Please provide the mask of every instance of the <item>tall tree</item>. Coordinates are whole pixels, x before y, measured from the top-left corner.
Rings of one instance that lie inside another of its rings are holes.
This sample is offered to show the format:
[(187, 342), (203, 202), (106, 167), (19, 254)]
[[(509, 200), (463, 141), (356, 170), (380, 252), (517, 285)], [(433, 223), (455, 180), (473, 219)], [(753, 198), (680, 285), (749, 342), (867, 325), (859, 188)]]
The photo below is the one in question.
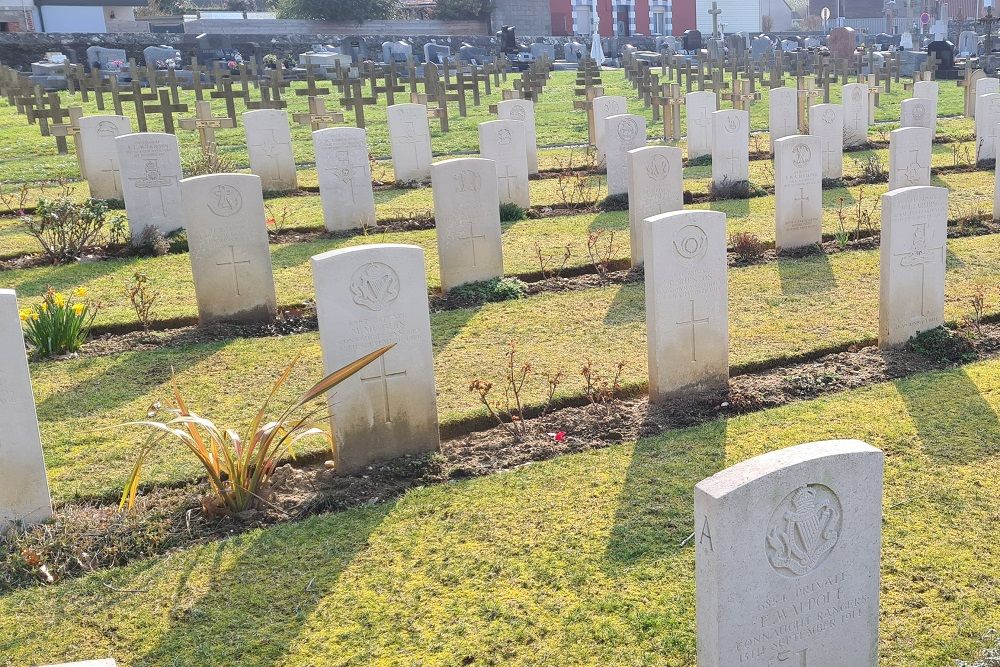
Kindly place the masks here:
[(489, 17), (494, 7), (493, 0), (437, 0), (433, 18), (444, 20), (485, 19)]

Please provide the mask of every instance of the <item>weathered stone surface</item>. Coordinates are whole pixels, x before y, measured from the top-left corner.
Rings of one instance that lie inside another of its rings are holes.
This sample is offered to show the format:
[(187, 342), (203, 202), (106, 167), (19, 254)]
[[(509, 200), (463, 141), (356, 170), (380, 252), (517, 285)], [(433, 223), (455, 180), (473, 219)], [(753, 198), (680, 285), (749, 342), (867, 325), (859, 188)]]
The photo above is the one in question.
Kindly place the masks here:
[(854, 439), (810, 443), (773, 451), (732, 466), (695, 485), (695, 526), (698, 656), (699, 667), (771, 666), (810, 667), (877, 667), (883, 463), (882, 451)]
[(901, 126), (905, 128), (908, 127), (921, 127), (933, 130), (936, 123), (936, 117), (932, 100), (915, 97), (901, 101)]
[(997, 126), (1000, 121), (1000, 93), (989, 93), (976, 98), (975, 127), (977, 152), (976, 157), (977, 161), (987, 160), (996, 158)]
[(440, 447), (424, 253), (421, 247), (397, 244), (376, 244), (330, 251), (311, 258), (325, 370), (330, 373), (387, 344), (396, 344), (386, 355), (340, 385), (329, 400), (336, 443), (335, 462), (338, 474), (356, 474), (373, 462), (436, 451)]
[(745, 111), (729, 109), (713, 112), (712, 117), (712, 182), (715, 187), (749, 180), (749, 114)]
[(646, 318), (650, 401), (659, 402), (690, 392), (724, 389), (728, 383), (728, 309), (726, 216), (722, 212), (692, 210), (671, 212), (647, 218), (643, 224)]
[(866, 84), (853, 83), (843, 86), (842, 93), (844, 112), (845, 136), (844, 145), (850, 147), (866, 143), (869, 124), (868, 95)]
[(35, 406), (16, 296), (13, 290), (0, 289), (0, 418), (4, 426), (0, 436), (0, 535), (13, 523), (34, 524), (48, 519), (52, 514), (52, 510)]
[(945, 266), (948, 206), (948, 189), (939, 187), (919, 186), (899, 189), (882, 195), (880, 258), (879, 347), (888, 347), (902, 344), (918, 333), (942, 325), (944, 321)]
[(292, 146), (292, 139), (286, 111), (277, 109), (261, 109), (246, 112), (242, 115), (246, 135), (251, 171), (260, 177), (264, 191), (275, 192), (296, 190), (298, 186), (295, 159)]
[(131, 133), (131, 122), (126, 116), (98, 115), (81, 117), (79, 139), (84, 149), (83, 156), (84, 167), (92, 199), (121, 200), (123, 196), (120, 168), (116, 144), (117, 137)]
[(325, 227), (331, 231), (352, 229), (376, 224), (376, 214), (366, 130), (361, 128), (338, 127), (318, 130), (312, 134), (320, 192), (323, 207)]
[(180, 186), (180, 181), (183, 177), (178, 142), (174, 135), (163, 133), (133, 133), (115, 138), (117, 157), (122, 178), (121, 182), (128, 220), (133, 242), (140, 242), (144, 230), (148, 227), (154, 227), (167, 235), (183, 226)]
[(621, 114), (605, 118), (605, 161), (607, 173), (607, 195), (622, 194), (628, 192), (629, 172), (628, 153), (632, 150), (645, 146), (647, 138), (645, 117), (628, 114)]
[(664, 213), (683, 209), (683, 168), (682, 153), (679, 148), (667, 146), (649, 146), (628, 151), (629, 177), (629, 205), (631, 260), (633, 267), (643, 264), (643, 220)]
[(627, 110), (627, 99), (622, 96), (604, 96), (593, 99), (594, 135), (598, 161), (603, 162), (605, 155), (604, 143), (606, 134), (605, 119), (614, 115), (625, 114)]
[(776, 141), (784, 137), (798, 134), (798, 95), (796, 89), (785, 86), (769, 90), (769, 134), (772, 153)]
[(531, 100), (513, 99), (498, 102), (497, 106), (498, 118), (502, 120), (509, 120), (522, 121), (525, 125), (526, 154), (529, 174), (539, 174), (537, 147), (537, 136), (534, 104)]
[(387, 114), (391, 151), (396, 181), (421, 181), (429, 178), (432, 159), (431, 143), (426, 106), (419, 104), (398, 104), (387, 107)]
[(685, 103), (687, 118), (688, 144), (688, 158), (692, 159), (712, 153), (712, 115), (717, 109), (717, 97), (712, 91), (697, 91), (685, 94)]
[(268, 322), (276, 311), (276, 299), (260, 178), (249, 174), (212, 174), (181, 180), (183, 207), (200, 320), (203, 324), (218, 321)]
[(930, 175), (932, 140), (931, 129), (923, 127), (905, 127), (890, 132), (889, 165), (889, 191), (905, 187), (930, 184)]
[(482, 157), (494, 162), (495, 176), (497, 181), (500, 203), (513, 203), (524, 209), (530, 208), (529, 184), (526, 151), (525, 126), (523, 121), (509, 120), (495, 120), (479, 124), (478, 128), (480, 151)]
[(458, 285), (503, 276), (503, 266), (496, 164), (491, 160), (479, 158), (457, 158), (435, 163), (432, 168), (432, 182), (435, 212), (435, 224), (440, 266), (442, 289), (447, 291)]
[(779, 139), (775, 144), (775, 190), (776, 246), (780, 251), (818, 244), (822, 241), (823, 204), (822, 199), (822, 161), (821, 138), (809, 135), (796, 135)]
[(823, 178), (835, 179), (843, 177), (843, 150), (844, 128), (843, 107), (838, 104), (819, 104), (810, 107), (809, 120), (809, 130), (810, 134), (819, 138), (821, 143)]

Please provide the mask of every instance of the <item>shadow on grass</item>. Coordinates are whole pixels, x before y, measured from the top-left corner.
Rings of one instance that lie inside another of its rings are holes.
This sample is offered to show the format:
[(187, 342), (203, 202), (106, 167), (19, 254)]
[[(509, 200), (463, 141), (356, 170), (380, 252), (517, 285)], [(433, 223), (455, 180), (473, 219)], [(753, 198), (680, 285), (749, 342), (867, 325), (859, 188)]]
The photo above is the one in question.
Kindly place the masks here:
[(836, 287), (836, 277), (831, 266), (829, 256), (825, 254), (818, 254), (800, 258), (778, 258), (777, 265), (782, 292), (786, 296), (818, 293), (833, 291)]
[(695, 484), (722, 468), (725, 460), (727, 420), (720, 420), (699, 427), (675, 431), (665, 436), (640, 440), (636, 443), (620, 496), (606, 553), (608, 569), (659, 559), (676, 552), (693, 530), (693, 491)]
[(644, 283), (624, 284), (619, 287), (606, 312), (603, 321), (605, 325), (613, 326), (645, 321), (645, 300)]
[(431, 317), (432, 346), (435, 357), (448, 346), (451, 341), (460, 334), (466, 325), (474, 318), (479, 309), (474, 308), (463, 308), (433, 313)]
[[(201, 563), (187, 564), (174, 589), (168, 613), (169, 626), (135, 664), (268, 666), (280, 663), (289, 652), (307, 621), (354, 559), (365, 549), (372, 534), (395, 507), (395, 503), (384, 503), (361, 510), (323, 516), (301, 523), (272, 528), (234, 540), (220, 541), (202, 551)], [(198, 594), (193, 597), (190, 588), (197, 584)]]
[(1000, 453), (1000, 419), (991, 404), (983, 398), (979, 388), (963, 368), (901, 380), (894, 384), (903, 401), (914, 425), (923, 450), (927, 455), (942, 463), (960, 465), (974, 462), (985, 456), (993, 456)]

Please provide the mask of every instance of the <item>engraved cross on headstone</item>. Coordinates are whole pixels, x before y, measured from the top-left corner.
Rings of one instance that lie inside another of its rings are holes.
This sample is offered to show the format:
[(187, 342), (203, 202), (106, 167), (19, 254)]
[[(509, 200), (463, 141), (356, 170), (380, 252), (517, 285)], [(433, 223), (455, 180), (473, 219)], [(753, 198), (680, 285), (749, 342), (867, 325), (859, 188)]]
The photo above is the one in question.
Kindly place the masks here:
[(690, 301), (690, 315), (689, 319), (676, 322), (677, 326), (690, 326), (691, 342), (691, 362), (697, 362), (696, 351), (696, 325), (701, 324), (706, 324), (710, 321), (710, 317), (696, 318), (696, 309), (695, 302), (692, 298)]
[(380, 382), (383, 396), (385, 423), (387, 424), (392, 423), (392, 418), (389, 387), (388, 380), (401, 379), (407, 375), (407, 371), (387, 372), (385, 361), (385, 354), (379, 360), (379, 374), (359, 377), (362, 383)]
[(235, 247), (230, 244), (230, 260), (227, 262), (217, 262), (216, 265), (220, 267), (224, 267), (228, 266), (232, 267), (232, 272), (236, 297), (237, 296), (241, 296), (241, 292), (238, 274), (238, 265), (245, 265), (249, 266), (251, 262), (249, 259), (245, 260), (236, 260), (235, 253)]

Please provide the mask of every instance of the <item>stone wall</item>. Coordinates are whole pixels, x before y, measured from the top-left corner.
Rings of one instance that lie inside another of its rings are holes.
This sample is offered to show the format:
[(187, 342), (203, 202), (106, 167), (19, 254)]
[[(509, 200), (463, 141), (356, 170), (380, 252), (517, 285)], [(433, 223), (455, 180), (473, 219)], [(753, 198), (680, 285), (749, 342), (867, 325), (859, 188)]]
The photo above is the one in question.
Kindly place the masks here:
[(492, 15), (493, 26), (497, 31), (502, 26), (507, 25), (515, 27), (519, 34), (548, 35), (552, 33), (551, 16), (548, 2), (541, 2), (537, 0), (506, 0), (502, 3), (497, 3)]
[(197, 34), (206, 33), (288, 35), (361, 35), (370, 36), (391, 35), (399, 37), (430, 35), (484, 36), (489, 34), (489, 26), (483, 21), (369, 21), (359, 25), (316, 21), (281, 19), (199, 19), (184, 22), (184, 32)]

